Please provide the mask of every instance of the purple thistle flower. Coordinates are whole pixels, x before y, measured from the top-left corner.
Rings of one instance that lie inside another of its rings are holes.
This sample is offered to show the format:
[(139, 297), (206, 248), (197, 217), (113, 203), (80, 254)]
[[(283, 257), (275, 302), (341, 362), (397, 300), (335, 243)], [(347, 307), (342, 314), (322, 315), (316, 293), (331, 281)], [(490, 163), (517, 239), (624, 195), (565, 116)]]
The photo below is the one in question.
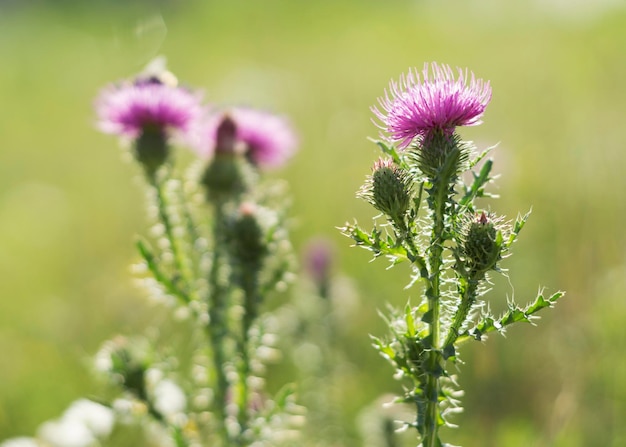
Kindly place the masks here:
[(98, 117), (98, 128), (104, 132), (132, 138), (137, 138), (146, 130), (162, 133), (166, 137), (176, 134), (184, 136), (189, 132), (192, 125), (203, 113), (199, 97), (184, 89), (157, 82), (139, 82), (109, 86), (102, 91), (96, 101), (96, 110)]
[(458, 76), (456, 80), (451, 66), (426, 63), (421, 75), (414, 69), (401, 76), (398, 82), (392, 80), (388, 89), (378, 101), (382, 110), (372, 106), (372, 111), (382, 122), (381, 128), (390, 135), (389, 139), (398, 143), (398, 148), (405, 148), (411, 144), (415, 138), (423, 138), (436, 131), (440, 131), (446, 134), (452, 134), (457, 126), (465, 126), (478, 125), (486, 107), (491, 98), (490, 82), (475, 78), (473, 73), (458, 68)]
[(226, 116), (235, 124), (235, 145), (256, 165), (263, 167), (277, 167), (285, 163), (295, 152), (297, 144), (297, 139), (289, 123), (285, 118), (265, 112), (248, 108), (234, 108), (221, 115), (211, 117), (200, 132), (201, 141), (197, 145), (203, 148), (199, 151), (205, 156), (215, 151), (217, 140), (217, 131)]

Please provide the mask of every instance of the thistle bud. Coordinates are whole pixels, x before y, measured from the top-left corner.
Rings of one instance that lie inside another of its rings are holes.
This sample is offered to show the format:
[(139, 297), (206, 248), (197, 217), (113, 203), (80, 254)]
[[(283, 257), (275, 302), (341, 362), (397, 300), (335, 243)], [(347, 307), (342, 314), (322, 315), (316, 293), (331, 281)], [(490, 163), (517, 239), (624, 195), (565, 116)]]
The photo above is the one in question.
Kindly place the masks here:
[(419, 146), (414, 154), (418, 167), (425, 177), (432, 181), (436, 179), (443, 179), (445, 183), (452, 183), (460, 172), (466, 169), (466, 166), (469, 155), (469, 147), (461, 141), (457, 134), (450, 134), (440, 131), (433, 131), (423, 137)]
[(412, 186), (410, 177), (408, 173), (398, 166), (390, 159), (379, 159), (375, 164), (372, 170), (372, 174), (367, 180), (357, 195), (370, 203), (378, 210), (390, 217), (392, 221), (397, 222), (402, 221), (411, 204), (411, 192)]
[(216, 138), (215, 153), (232, 154), (236, 152), (237, 137), (236, 139), (237, 132), (237, 128), (235, 123), (231, 117), (225, 114), (216, 130)]
[(464, 231), (462, 249), (462, 253), (466, 263), (467, 270), (473, 275), (480, 275), (496, 267), (496, 263), (501, 259), (502, 247), (502, 234), (498, 227), (499, 219), (495, 219), (484, 212), (482, 212), (470, 221), (469, 221)]
[(126, 390), (133, 393), (140, 398), (146, 398), (145, 373), (149, 366), (148, 353), (149, 349), (144, 339), (136, 339), (130, 340), (124, 337), (119, 336), (105, 343), (96, 356), (96, 369), (108, 375), (112, 381), (122, 386)]
[(243, 203), (240, 207), (237, 215), (232, 225), (233, 256), (242, 264), (258, 266), (267, 253), (268, 249), (264, 230), (259, 221), (258, 209), (253, 203)]
[(242, 194), (254, 180), (255, 174), (242, 157), (240, 148), (236, 138), (237, 128), (235, 122), (226, 114), (217, 128), (216, 134), (214, 158), (204, 172), (201, 182), (206, 188), (209, 200), (226, 200), (234, 198)]
[(145, 128), (135, 141), (135, 156), (137, 160), (143, 167), (149, 176), (154, 175), (158, 168), (165, 163), (169, 154), (169, 148), (167, 142), (165, 133), (159, 129)]

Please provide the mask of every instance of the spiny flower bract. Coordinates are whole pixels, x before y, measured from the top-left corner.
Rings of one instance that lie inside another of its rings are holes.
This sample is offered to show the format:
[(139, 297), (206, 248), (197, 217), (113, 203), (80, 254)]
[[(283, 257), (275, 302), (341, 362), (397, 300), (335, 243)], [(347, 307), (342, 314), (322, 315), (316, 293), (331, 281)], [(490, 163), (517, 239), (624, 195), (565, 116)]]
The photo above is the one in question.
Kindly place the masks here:
[(389, 89), (385, 91), (385, 96), (378, 99), (381, 109), (372, 106), (372, 111), (382, 122), (381, 129), (389, 134), (389, 139), (398, 143), (398, 147), (403, 148), (408, 146), (417, 138), (423, 138), (434, 132), (441, 131), (447, 134), (452, 134), (456, 126), (465, 126), (478, 125), (487, 105), (491, 98), (490, 82), (475, 78), (473, 73), (458, 68), (458, 76), (455, 78), (452, 68), (446, 64), (426, 63), (421, 75), (415, 68), (400, 77), (399, 81), (391, 81)]

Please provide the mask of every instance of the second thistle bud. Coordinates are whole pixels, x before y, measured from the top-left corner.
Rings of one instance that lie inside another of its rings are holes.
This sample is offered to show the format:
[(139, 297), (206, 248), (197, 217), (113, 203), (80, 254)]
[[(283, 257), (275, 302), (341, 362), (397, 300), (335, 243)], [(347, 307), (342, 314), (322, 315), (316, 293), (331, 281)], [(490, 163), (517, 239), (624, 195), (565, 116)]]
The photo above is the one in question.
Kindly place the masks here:
[(211, 200), (222, 199), (230, 199), (235, 197), (245, 191), (247, 182), (245, 168), (238, 153), (236, 141), (236, 126), (233, 120), (228, 116), (224, 116), (218, 127), (216, 136), (215, 155), (212, 161), (205, 171), (201, 181), (206, 188), (208, 195)]
[(409, 174), (390, 159), (379, 159), (374, 165), (372, 174), (367, 180), (357, 195), (371, 203), (375, 208), (390, 217), (393, 222), (401, 222), (403, 219), (411, 204), (412, 188), (412, 183)]
[(268, 250), (265, 232), (259, 221), (258, 209), (253, 203), (243, 203), (240, 207), (239, 211), (232, 224), (232, 228), (233, 254), (236, 259), (243, 264), (256, 266), (260, 264), (262, 260), (266, 255)]
[(495, 268), (497, 263), (501, 258), (503, 243), (502, 233), (498, 227), (499, 219), (495, 219), (484, 212), (480, 214), (467, 223), (463, 236), (462, 253), (466, 263), (466, 267), (471, 276), (484, 275), (487, 271)]

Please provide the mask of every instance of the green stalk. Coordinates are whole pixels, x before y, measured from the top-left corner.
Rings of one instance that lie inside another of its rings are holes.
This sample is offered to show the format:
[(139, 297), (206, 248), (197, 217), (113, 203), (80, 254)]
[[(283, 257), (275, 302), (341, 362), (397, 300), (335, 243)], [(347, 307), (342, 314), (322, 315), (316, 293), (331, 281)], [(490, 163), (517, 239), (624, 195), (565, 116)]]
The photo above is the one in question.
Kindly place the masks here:
[[(443, 257), (444, 243), (446, 239), (445, 224), (445, 214), (448, 201), (448, 195), (456, 177), (461, 153), (458, 147), (446, 147), (450, 140), (444, 140), (441, 150), (447, 154), (432, 180), (432, 185), (429, 193), (430, 197), (429, 206), (432, 212), (433, 225), (428, 253), (428, 260), (430, 268), (430, 275), (426, 292), (428, 304), (429, 346), (429, 356), (426, 362), (424, 393), (425, 406), (422, 439), (422, 447), (438, 447), (442, 445), (438, 435), (439, 423), (441, 419), (440, 415), (439, 398), (441, 394), (440, 378), (445, 373), (445, 368), (440, 339), (441, 325), (440, 309), (441, 293), (441, 271), (443, 264)], [(432, 147), (430, 149), (438, 152), (439, 148)]]
[(443, 261), (444, 219), (445, 197), (445, 185), (433, 185), (432, 205), (433, 215), (433, 228), (428, 258), (430, 267), (429, 285), (426, 293), (428, 302), (430, 346), (430, 354), (427, 364), (425, 391), (425, 405), (423, 443), (423, 447), (436, 447), (441, 445), (438, 435), (439, 421), (439, 404), (440, 386), (439, 379), (441, 372), (441, 366), (442, 358), (439, 344), (440, 332), (440, 295), (441, 269)]
[[(157, 195), (157, 207), (159, 216), (159, 220), (163, 223), (165, 229), (165, 233), (170, 245), (174, 259), (174, 265), (177, 272), (180, 276), (175, 276), (172, 280), (173, 285), (178, 289), (182, 289), (184, 293), (179, 295), (187, 304), (191, 299), (191, 293), (189, 286), (192, 270), (188, 262), (187, 257), (183, 256), (179, 238), (174, 235), (174, 229), (167, 209), (168, 203), (162, 182), (157, 177), (156, 172), (147, 172), (147, 178), (149, 183), (154, 189)], [(182, 288), (178, 286), (181, 279), (183, 283)]]
[(258, 276), (260, 268), (255, 265), (244, 265), (242, 269), (241, 284), (244, 294), (244, 307), (245, 311), (242, 319), (241, 334), (241, 340), (239, 350), (241, 358), (240, 359), (239, 370), (240, 384), (238, 402), (239, 411), (238, 416), (238, 420), (240, 427), (240, 437), (239, 441), (240, 445), (246, 445), (245, 437), (245, 433), (249, 425), (250, 390), (247, 379), (251, 376), (250, 341), (250, 331), (254, 322), (258, 316), (258, 305), (260, 301)]
[(226, 426), (227, 410), (227, 395), (229, 384), (224, 370), (224, 366), (226, 362), (225, 343), (228, 332), (227, 311), (227, 290), (220, 277), (220, 268), (225, 258), (226, 251), (223, 227), (224, 227), (224, 205), (222, 201), (216, 200), (214, 208), (214, 221), (213, 225), (214, 237), (214, 248), (209, 279), (211, 287), (208, 298), (209, 304), (209, 322), (206, 327), (212, 350), (212, 354), (215, 375), (214, 398), (214, 409), (217, 419), (217, 432), (223, 446), (228, 446), (230, 441)]

